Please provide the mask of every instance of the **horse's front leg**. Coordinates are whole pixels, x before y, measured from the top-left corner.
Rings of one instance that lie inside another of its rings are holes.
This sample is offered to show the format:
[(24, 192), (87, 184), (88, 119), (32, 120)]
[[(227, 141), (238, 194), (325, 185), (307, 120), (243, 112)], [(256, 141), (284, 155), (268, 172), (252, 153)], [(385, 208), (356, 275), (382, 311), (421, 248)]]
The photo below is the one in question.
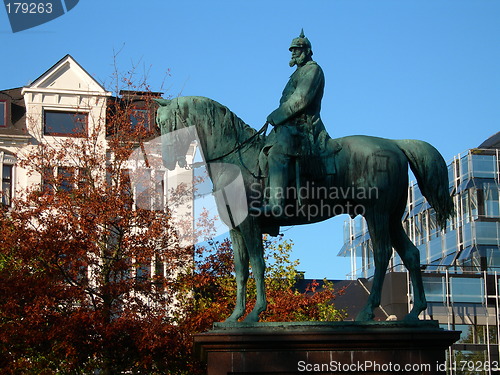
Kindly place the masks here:
[(265, 266), (264, 253), (262, 241), (262, 233), (255, 227), (249, 231), (245, 237), (248, 253), (249, 253), (252, 270), (256, 285), (256, 302), (254, 307), (244, 320), (246, 322), (258, 322), (260, 313), (267, 309), (267, 304), (265, 286)]
[(247, 250), (241, 233), (237, 230), (231, 228), (230, 233), (233, 248), (236, 279), (237, 286), (236, 305), (231, 315), (226, 320), (226, 322), (237, 322), (239, 318), (243, 316), (246, 308), (246, 291), (249, 274), (249, 259)]

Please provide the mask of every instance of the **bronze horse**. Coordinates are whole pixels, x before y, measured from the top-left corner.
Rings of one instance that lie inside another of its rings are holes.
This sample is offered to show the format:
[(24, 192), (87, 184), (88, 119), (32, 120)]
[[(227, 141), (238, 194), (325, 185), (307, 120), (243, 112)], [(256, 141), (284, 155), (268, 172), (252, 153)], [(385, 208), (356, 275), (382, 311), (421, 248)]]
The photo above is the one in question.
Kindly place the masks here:
[[(309, 197), (299, 204), (293, 200), (289, 200), (290, 213), (298, 213), (284, 217), (266, 217), (249, 215), (229, 231), (233, 245), (237, 290), (236, 307), (226, 321), (235, 322), (244, 315), (246, 304), (246, 287), (251, 265), (256, 283), (257, 298), (254, 308), (245, 318), (244, 322), (257, 322), (261, 313), (267, 306), (264, 282), (265, 265), (262, 238), (262, 233), (275, 233), (279, 226), (305, 224), (325, 220), (339, 213), (361, 214), (366, 220), (373, 245), (375, 269), (372, 289), (366, 305), (356, 318), (360, 321), (373, 320), (374, 309), (379, 306), (384, 277), (394, 248), (400, 256), (410, 274), (414, 295), (414, 306), (404, 320), (418, 320), (419, 315), (427, 306), (420, 269), (419, 251), (409, 239), (404, 231), (401, 220), (407, 202), (408, 180), (408, 164), (416, 177), (420, 189), (436, 212), (438, 224), (443, 228), (454, 207), (449, 192), (447, 166), (438, 151), (426, 142), (415, 140), (394, 140), (365, 136), (351, 136), (337, 139), (328, 139), (330, 154), (324, 155), (325, 175), (320, 180), (305, 182), (312, 186), (321, 187), (337, 194), (330, 194), (319, 197)], [(259, 169), (259, 156), (264, 143), (264, 136), (246, 124), (226, 107), (210, 99), (202, 97), (181, 97), (171, 100), (158, 99), (159, 106), (156, 119), (163, 135), (182, 133), (162, 142), (162, 156), (165, 167), (172, 171), (178, 164), (185, 167), (185, 156), (189, 146), (196, 136), (205, 161), (209, 166), (209, 175), (216, 191), (224, 189), (234, 178), (223, 168), (210, 170), (210, 163), (225, 163), (237, 166), (243, 178), (248, 206), (262, 203), (265, 188), (261, 181)], [(227, 203), (216, 199), (219, 210)], [(311, 207), (316, 208), (311, 216)], [(182, 129), (194, 131), (178, 132)]]

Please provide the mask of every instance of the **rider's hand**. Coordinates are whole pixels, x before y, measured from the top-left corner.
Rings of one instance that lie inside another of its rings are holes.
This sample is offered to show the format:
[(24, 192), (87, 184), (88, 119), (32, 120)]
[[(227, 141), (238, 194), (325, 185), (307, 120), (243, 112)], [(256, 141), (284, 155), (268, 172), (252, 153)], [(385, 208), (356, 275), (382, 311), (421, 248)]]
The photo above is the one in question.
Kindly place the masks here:
[(274, 126), (275, 126), (281, 123), (279, 112), (278, 108), (277, 110), (276, 108), (267, 118), (267, 122)]
[(274, 126), (275, 126), (274, 119), (273, 121), (272, 114), (270, 114), (267, 118), (267, 120), (266, 121), (270, 124)]
[(187, 162), (185, 157), (181, 157), (177, 158), (177, 163), (180, 168), (185, 168), (187, 166)]

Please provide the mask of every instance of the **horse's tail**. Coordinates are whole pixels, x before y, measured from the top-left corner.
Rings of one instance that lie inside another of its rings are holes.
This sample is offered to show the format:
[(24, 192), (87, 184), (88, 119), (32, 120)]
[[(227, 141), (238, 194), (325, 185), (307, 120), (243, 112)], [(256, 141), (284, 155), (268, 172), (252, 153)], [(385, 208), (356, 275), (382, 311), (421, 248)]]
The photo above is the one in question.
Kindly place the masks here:
[(396, 143), (406, 156), (409, 162), (411, 168), (417, 180), (418, 185), (423, 195), (435, 210), (437, 221), (441, 228), (446, 228), (446, 221), (454, 213), (454, 208), (453, 201), (449, 192), (449, 183), (447, 166), (441, 154), (431, 145), (426, 142), (417, 140), (398, 140)]

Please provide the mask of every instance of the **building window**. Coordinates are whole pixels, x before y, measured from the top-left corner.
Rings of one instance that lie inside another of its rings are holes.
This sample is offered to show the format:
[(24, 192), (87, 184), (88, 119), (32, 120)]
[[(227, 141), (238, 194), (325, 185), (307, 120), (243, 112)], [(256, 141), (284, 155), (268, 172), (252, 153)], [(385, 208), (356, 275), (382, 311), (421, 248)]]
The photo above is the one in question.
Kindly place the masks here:
[(428, 302), (444, 302), (446, 294), (445, 279), (442, 277), (423, 277), (423, 284), (426, 298)]
[(71, 192), (75, 187), (75, 172), (76, 172), (75, 168), (69, 167), (58, 167), (57, 170), (57, 176), (58, 188), (60, 191)]
[(136, 266), (136, 280), (140, 282), (144, 282), (150, 279), (151, 275), (151, 262), (149, 259), (145, 259), (145, 261), (143, 262), (137, 262), (135, 266)]
[(451, 292), (451, 296), (452, 302), (457, 303), (480, 303), (483, 301), (485, 296), (484, 291), (484, 280), (481, 278), (473, 278), (451, 277), (450, 280)]
[(0, 100), (0, 127), (6, 127), (7, 125), (7, 102), (3, 100)]
[(1, 186), (1, 193), (0, 200), (3, 205), (9, 206), (11, 205), (11, 201), (13, 194), (13, 165), (5, 164), (2, 165)]
[(46, 110), (44, 113), (44, 135), (69, 136), (86, 136), (88, 127), (88, 114), (84, 113), (57, 111)]
[(0, 150), (0, 205), (10, 206), (12, 199), (14, 195), (14, 166), (16, 162), (15, 157), (11, 154), (7, 152)]
[(495, 162), (495, 155), (471, 155), (472, 159), (473, 176), (477, 178), (477, 177), (482, 178), (494, 178), (497, 174)]
[(43, 169), (42, 176), (42, 191), (45, 193), (50, 193), (54, 192), (55, 188), (55, 185), (54, 172), (53, 168), (52, 168), (47, 167)]
[(83, 188), (90, 177), (90, 175), (87, 169), (83, 169), (72, 167), (60, 166), (55, 168), (49, 167), (44, 169), (42, 173), (42, 190), (46, 193), (52, 193), (56, 191), (63, 192), (71, 192), (78, 188)]
[(484, 184), (484, 215), (489, 218), (500, 218), (500, 206), (499, 193), (500, 187), (496, 184)]
[(139, 129), (143, 129), (144, 130), (149, 131), (152, 129), (151, 124), (151, 116), (149, 111), (145, 109), (135, 109), (135, 108), (131, 110), (130, 118), (131, 124), (131, 129), (134, 131)]
[(158, 211), (164, 211), (166, 207), (166, 184), (167, 184), (165, 171), (158, 170), (147, 168), (139, 168), (132, 171), (133, 187), (136, 208)]

